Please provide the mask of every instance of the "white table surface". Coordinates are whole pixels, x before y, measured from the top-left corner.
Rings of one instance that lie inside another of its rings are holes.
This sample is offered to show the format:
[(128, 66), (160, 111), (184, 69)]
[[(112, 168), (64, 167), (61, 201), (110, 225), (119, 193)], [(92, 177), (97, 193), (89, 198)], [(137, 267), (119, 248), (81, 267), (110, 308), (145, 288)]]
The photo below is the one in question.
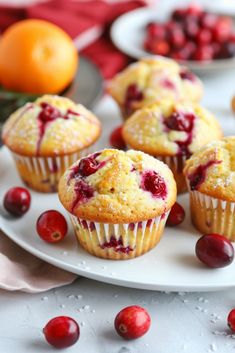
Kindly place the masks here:
[[(235, 289), (224, 292), (187, 294), (181, 293), (165, 293), (123, 288), (100, 283), (79, 277), (73, 284), (44, 293), (36, 294), (28, 294), (20, 292), (7, 292), (0, 289), (0, 353), (28, 353), (53, 352), (52, 348), (47, 345), (42, 336), (42, 329), (49, 319), (59, 315), (69, 315), (76, 319), (81, 327), (81, 337), (78, 343), (66, 351), (68, 352), (97, 353), (197, 353), (210, 352), (229, 353), (235, 352), (235, 336), (227, 329), (226, 320), (228, 312), (235, 306)], [(235, 90), (235, 70), (219, 74), (215, 77), (204, 77), (206, 88), (203, 101), (205, 106), (213, 111), (220, 121), (226, 135), (235, 133), (235, 120), (230, 109), (230, 100)], [(133, 304), (143, 305), (148, 310), (152, 318), (152, 325), (150, 331), (142, 338), (135, 341), (127, 342), (118, 337), (113, 328), (113, 321), (118, 311), (124, 307)], [(120, 121), (117, 108), (110, 98), (106, 96), (96, 107), (95, 112), (103, 122), (103, 133), (108, 136), (105, 121), (111, 120), (113, 127), (119, 125)]]

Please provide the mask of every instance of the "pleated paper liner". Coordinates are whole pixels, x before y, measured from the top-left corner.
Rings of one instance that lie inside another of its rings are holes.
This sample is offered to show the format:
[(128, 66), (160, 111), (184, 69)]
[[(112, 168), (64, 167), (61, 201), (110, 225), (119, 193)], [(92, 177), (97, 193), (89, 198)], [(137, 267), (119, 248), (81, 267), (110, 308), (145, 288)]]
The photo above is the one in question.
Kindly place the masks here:
[(70, 214), (69, 214), (74, 228), (75, 234), (81, 246), (89, 253), (98, 257), (117, 260), (134, 258), (143, 254), (155, 247), (160, 240), (162, 235), (169, 212), (147, 221), (125, 224), (112, 224), (93, 222), (80, 219)]
[(91, 153), (91, 147), (84, 149), (68, 155), (52, 157), (30, 157), (24, 156), (14, 153), (12, 153), (18, 172), (21, 178), (26, 185), (31, 188), (37, 191), (42, 192), (48, 193), (52, 192), (56, 192), (58, 188), (58, 183), (60, 178), (68, 167), (79, 159), (84, 157)]

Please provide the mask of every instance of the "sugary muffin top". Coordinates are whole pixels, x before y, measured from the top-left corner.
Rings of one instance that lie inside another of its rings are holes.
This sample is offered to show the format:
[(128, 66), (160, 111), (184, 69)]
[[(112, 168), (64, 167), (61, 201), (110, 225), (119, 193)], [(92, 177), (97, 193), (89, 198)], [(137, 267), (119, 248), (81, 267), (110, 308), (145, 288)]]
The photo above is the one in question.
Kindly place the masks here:
[(189, 187), (192, 191), (197, 190), (212, 197), (224, 200), (235, 202), (235, 136), (230, 137), (226, 137), (221, 140), (215, 141), (205, 146), (197, 152), (187, 161), (184, 169), (184, 173), (189, 184)]
[(29, 156), (52, 156), (68, 154), (84, 148), (92, 144), (100, 136), (101, 126), (99, 120), (88, 110), (83, 106), (75, 103), (68, 98), (49, 95), (44, 95), (36, 100), (34, 103), (28, 103), (19, 109), (10, 116), (4, 125), (2, 137), (4, 143), (13, 151), (19, 154)]
[(144, 107), (133, 114), (125, 123), (123, 129), (123, 135), (124, 139), (130, 148), (137, 149), (155, 156), (169, 156), (182, 155), (188, 157), (202, 146), (214, 140), (222, 138), (222, 131), (217, 121), (211, 113), (195, 103), (175, 102), (165, 100), (160, 103), (156, 103), (152, 105)]
[(137, 222), (150, 219), (163, 214), (168, 211), (175, 202), (176, 198), (176, 185), (171, 171), (165, 164), (150, 156), (144, 153), (131, 150), (126, 152), (112, 149), (105, 149), (80, 160), (71, 166), (65, 173), (60, 180), (59, 187), (59, 197), (62, 204), (69, 212), (82, 219), (93, 221), (109, 223), (126, 223)]
[(108, 91), (111, 95), (122, 107), (124, 114), (128, 116), (134, 111), (145, 105), (150, 104), (156, 101), (160, 101), (162, 98), (166, 98), (176, 100), (181, 100), (198, 101), (202, 98), (203, 89), (201, 81), (191, 72), (186, 68), (181, 67), (174, 61), (169, 59), (156, 57), (152, 57), (150, 58), (145, 58), (135, 63), (130, 65), (123, 71), (115, 76), (108, 86)]

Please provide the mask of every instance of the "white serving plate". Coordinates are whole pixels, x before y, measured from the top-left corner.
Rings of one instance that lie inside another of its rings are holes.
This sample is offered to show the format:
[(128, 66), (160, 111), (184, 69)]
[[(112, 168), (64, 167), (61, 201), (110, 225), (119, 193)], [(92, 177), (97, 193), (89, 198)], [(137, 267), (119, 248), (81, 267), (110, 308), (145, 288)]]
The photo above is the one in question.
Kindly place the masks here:
[[(114, 22), (111, 28), (111, 37), (116, 47), (128, 55), (136, 59), (148, 56), (152, 56), (154, 55), (144, 50), (143, 45), (145, 37), (145, 30), (146, 26), (149, 22), (156, 21), (164, 22), (169, 17), (170, 9), (163, 6), (158, 7), (152, 7), (137, 9), (121, 16)], [(235, 67), (235, 57), (230, 59), (224, 59), (205, 62), (191, 61), (180, 61), (180, 64), (188, 66), (193, 71), (198, 73), (217, 72), (220, 70), (230, 69)]]
[[(185, 207), (187, 214), (187, 218), (182, 225), (174, 228), (166, 228), (163, 238), (159, 245), (147, 254), (133, 260), (115, 261), (100, 259), (88, 254), (77, 244), (71, 228), (68, 235), (63, 242), (55, 245), (48, 244), (41, 240), (36, 233), (35, 226), (38, 216), (47, 209), (58, 209), (67, 217), (66, 213), (60, 204), (56, 194), (43, 194), (31, 191), (32, 201), (30, 210), (23, 218), (15, 219), (10, 217), (0, 208), (0, 228), (15, 242), (23, 248), (38, 257), (56, 266), (89, 278), (105, 282), (129, 287), (153, 290), (178, 291), (205, 291), (220, 290), (235, 286), (235, 262), (227, 268), (214, 270), (206, 268), (199, 262), (194, 254), (194, 247), (199, 235), (192, 226), (189, 219), (188, 195), (180, 196), (179, 200)], [(0, 201), (8, 188), (22, 184), (15, 170), (13, 162), (7, 149), (3, 147), (0, 151)]]

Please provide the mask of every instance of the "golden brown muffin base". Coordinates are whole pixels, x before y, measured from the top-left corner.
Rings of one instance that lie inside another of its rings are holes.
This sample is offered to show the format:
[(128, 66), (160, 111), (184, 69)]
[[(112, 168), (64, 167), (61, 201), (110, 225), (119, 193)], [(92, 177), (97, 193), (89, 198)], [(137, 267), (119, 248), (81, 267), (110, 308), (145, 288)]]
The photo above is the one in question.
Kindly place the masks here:
[[(120, 260), (131, 259), (140, 256), (154, 248), (160, 240), (163, 232), (168, 214), (168, 213), (154, 219), (147, 221), (135, 223), (114, 225), (110, 224), (96, 223), (77, 219), (75, 216), (70, 215), (71, 220), (74, 228), (75, 234), (81, 246), (89, 253), (97, 257), (114, 260)], [(110, 242), (111, 237), (115, 238), (117, 242), (122, 239), (122, 246), (126, 248), (128, 247), (132, 250), (126, 252), (110, 247), (103, 247), (105, 243)], [(152, 221), (150, 225), (150, 221)]]
[(195, 227), (199, 232), (203, 234), (216, 233), (224, 236), (231, 241), (235, 241), (235, 203), (233, 202), (223, 201), (206, 195), (197, 191), (190, 191), (190, 202), (191, 218), (192, 222)]

